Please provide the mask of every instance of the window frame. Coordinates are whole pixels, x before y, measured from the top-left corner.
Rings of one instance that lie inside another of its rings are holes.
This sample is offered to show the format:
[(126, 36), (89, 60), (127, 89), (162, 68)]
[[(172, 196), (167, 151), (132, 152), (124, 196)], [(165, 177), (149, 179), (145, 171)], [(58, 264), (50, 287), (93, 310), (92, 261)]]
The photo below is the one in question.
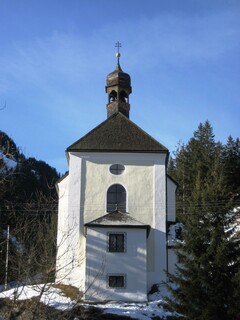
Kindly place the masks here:
[[(108, 232), (107, 235), (107, 252), (112, 253), (118, 254), (118, 253), (122, 254), (120, 253), (126, 253), (127, 251), (127, 233), (125, 232)], [(110, 238), (111, 240), (110, 236), (116, 236), (119, 235), (123, 236), (123, 250), (121, 251), (110, 250)]]
[[(111, 273), (107, 274), (107, 288), (112, 289), (125, 289), (127, 286), (127, 275), (123, 273)], [(110, 286), (110, 277), (122, 277), (123, 279), (123, 286)]]

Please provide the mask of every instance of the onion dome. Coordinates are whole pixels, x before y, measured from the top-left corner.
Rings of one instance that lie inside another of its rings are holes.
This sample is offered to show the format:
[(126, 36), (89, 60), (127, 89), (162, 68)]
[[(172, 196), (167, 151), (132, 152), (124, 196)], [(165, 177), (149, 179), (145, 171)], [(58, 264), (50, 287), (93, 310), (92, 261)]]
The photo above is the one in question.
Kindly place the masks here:
[(131, 80), (130, 76), (121, 69), (119, 61), (120, 55), (119, 52), (116, 54), (117, 58), (117, 65), (115, 70), (109, 74), (108, 74), (107, 78), (106, 93), (108, 94), (108, 98), (107, 111), (108, 117), (112, 115), (117, 112), (121, 112), (127, 117), (129, 118), (129, 109), (130, 111), (129, 96), (132, 91), (131, 84)]
[(115, 70), (109, 74), (108, 73), (107, 80), (107, 86), (110, 86), (119, 85), (123, 86), (127, 88), (131, 87), (131, 80), (130, 75), (122, 71), (121, 67), (119, 63), (120, 62), (118, 62)]

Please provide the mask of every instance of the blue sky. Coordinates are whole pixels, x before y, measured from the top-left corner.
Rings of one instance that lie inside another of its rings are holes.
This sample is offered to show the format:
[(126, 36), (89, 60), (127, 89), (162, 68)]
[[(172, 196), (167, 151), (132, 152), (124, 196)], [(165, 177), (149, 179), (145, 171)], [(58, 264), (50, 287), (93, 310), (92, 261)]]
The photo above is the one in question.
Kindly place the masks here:
[(240, 0), (124, 0), (120, 1), (100, 0), (0, 0), (0, 105), (6, 104), (6, 108), (0, 111), (0, 130), (5, 131), (16, 143), (26, 155), (45, 161), (63, 173), (68, 169), (64, 151), (68, 146), (106, 119), (106, 110), (107, 96), (105, 92), (106, 76), (116, 68), (115, 44), (118, 40), (122, 43), (120, 64), (123, 70), (131, 75), (132, 86), (130, 119), (166, 146), (171, 152), (175, 150), (179, 141), (187, 142), (197, 128), (198, 124), (208, 119), (213, 126), (216, 139), (225, 143), (230, 133), (234, 138), (239, 137), (240, 106)]

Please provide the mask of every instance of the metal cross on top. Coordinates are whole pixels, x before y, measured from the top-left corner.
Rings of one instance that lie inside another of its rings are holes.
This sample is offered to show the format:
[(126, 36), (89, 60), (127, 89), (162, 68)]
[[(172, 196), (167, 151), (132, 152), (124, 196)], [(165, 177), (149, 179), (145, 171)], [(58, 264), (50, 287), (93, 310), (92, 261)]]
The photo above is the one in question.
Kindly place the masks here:
[(119, 49), (122, 45), (121, 44), (119, 41), (115, 44), (116, 45), (114, 46), (118, 48), (118, 52), (119, 54)]
[(118, 60), (118, 65), (119, 63), (120, 54), (119, 49), (121, 46), (122, 46), (120, 42), (119, 41), (115, 44), (115, 48), (116, 46), (118, 49), (118, 53), (117, 51), (116, 56)]

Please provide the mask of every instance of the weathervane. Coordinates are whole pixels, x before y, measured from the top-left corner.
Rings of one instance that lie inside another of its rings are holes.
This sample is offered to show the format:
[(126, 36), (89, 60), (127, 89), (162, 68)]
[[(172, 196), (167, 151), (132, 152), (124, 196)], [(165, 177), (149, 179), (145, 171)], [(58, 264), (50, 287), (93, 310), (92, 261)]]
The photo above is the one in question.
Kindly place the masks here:
[(119, 48), (122, 46), (120, 42), (119, 41), (115, 44), (115, 48), (116, 46), (118, 50), (116, 54), (118, 64), (119, 64), (119, 60), (120, 56)]

